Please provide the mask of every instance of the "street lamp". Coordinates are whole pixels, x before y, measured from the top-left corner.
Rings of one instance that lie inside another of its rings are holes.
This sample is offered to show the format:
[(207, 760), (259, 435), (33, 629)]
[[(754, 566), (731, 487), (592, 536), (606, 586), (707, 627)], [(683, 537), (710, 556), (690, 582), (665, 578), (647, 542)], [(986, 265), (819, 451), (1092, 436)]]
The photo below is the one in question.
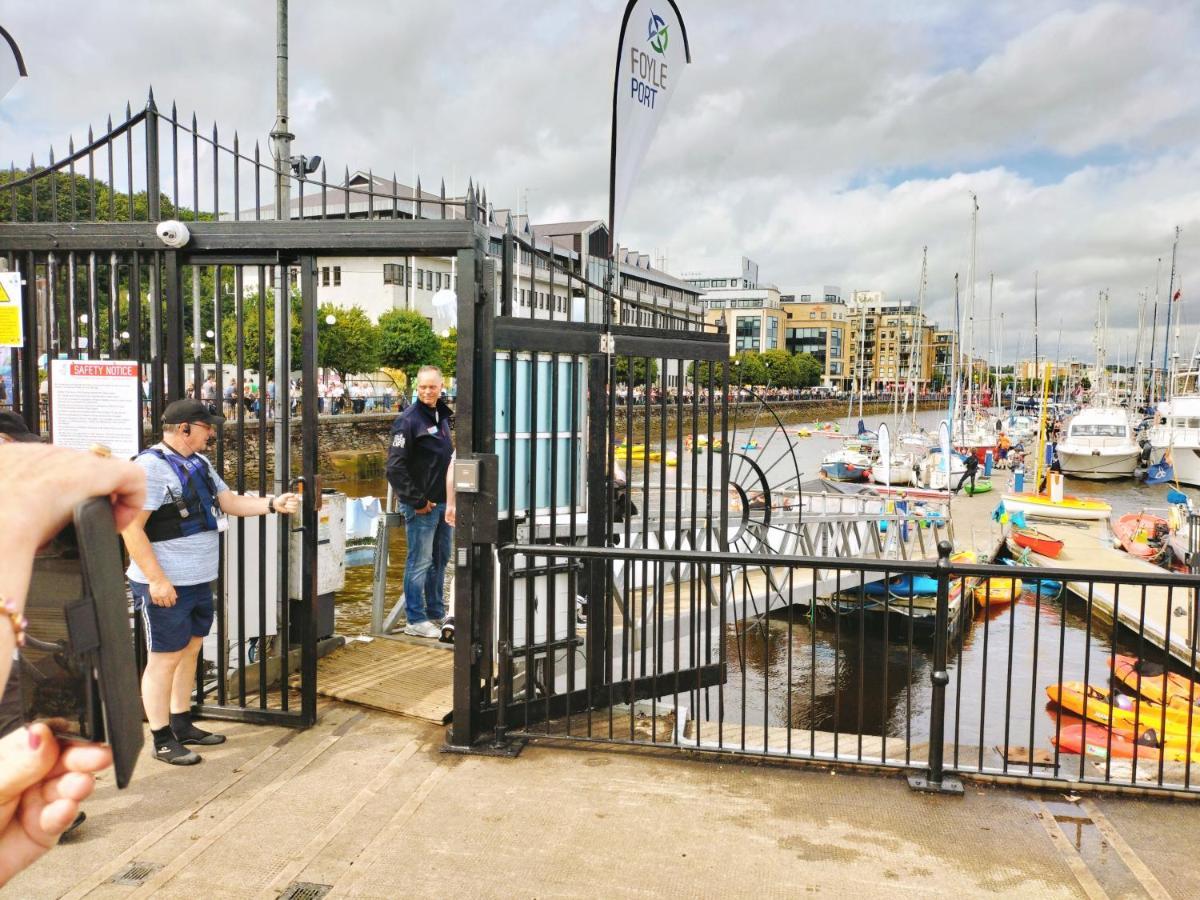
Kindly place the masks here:
[(210, 339), (210, 340), (214, 338), (215, 334), (213, 329), (208, 329), (205, 333), (206, 337)]
[(328, 326), (332, 326), (336, 324), (337, 320), (336, 316), (332, 313), (325, 316), (325, 322)]

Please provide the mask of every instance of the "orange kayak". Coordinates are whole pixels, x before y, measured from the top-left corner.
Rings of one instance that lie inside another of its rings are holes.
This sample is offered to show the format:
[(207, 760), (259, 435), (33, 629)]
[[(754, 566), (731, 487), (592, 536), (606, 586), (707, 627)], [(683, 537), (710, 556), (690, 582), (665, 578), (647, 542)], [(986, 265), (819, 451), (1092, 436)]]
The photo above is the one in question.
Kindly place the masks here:
[(1112, 692), (1105, 688), (1078, 682), (1065, 682), (1060, 685), (1050, 685), (1045, 688), (1048, 698), (1059, 706), (1080, 716), (1117, 730), (1137, 735), (1151, 730), (1165, 741), (1172, 743), (1196, 743), (1200, 738), (1200, 715), (1195, 715), (1190, 733), (1188, 727), (1188, 710), (1162, 706), (1147, 699), (1141, 700)]
[[(1051, 740), (1060, 750), (1077, 754), (1116, 759), (1145, 759), (1156, 763), (1165, 755), (1166, 762), (1186, 762), (1189, 755), (1184, 749), (1175, 745), (1164, 746), (1150, 730), (1135, 742), (1128, 735), (1093, 723), (1066, 725), (1062, 727), (1056, 741), (1052, 735)], [(1193, 750), (1190, 756), (1192, 762), (1200, 762), (1200, 750)]]
[[(1200, 686), (1184, 675), (1166, 672), (1162, 666), (1129, 656), (1118, 655), (1110, 661), (1114, 678), (1143, 697), (1158, 704), (1166, 703), (1169, 707), (1182, 709), (1186, 712), (1188, 706), (1194, 704), (1200, 707)], [(1200, 709), (1193, 714), (1194, 719), (1200, 718)]]

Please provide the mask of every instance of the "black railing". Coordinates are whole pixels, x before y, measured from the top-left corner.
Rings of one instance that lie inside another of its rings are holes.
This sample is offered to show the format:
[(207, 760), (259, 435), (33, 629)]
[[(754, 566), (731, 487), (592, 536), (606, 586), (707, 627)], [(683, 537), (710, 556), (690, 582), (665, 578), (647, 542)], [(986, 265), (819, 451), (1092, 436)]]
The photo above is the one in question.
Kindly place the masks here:
[[(1200, 723), (1194, 723), (1197, 604), (1200, 577), (969, 564), (953, 560), (944, 541), (939, 560), (923, 562), (524, 544), (501, 548), (501, 584), (511, 586), (535, 571), (534, 589), (501, 592), (501, 623), (513, 616), (525, 633), (523, 642), (502, 645), (494, 705), (507, 730), (520, 736), (639, 744), (909, 770), (916, 786), (951, 789), (957, 775), (1195, 793), (1191, 748)], [(571, 641), (545, 640), (547, 618), (575, 609), (574, 587), (586, 572), (599, 572), (608, 614), (588, 617), (604, 624), (604, 634)], [(1169, 705), (1150, 699), (1162, 684), (1170, 687)], [(587, 648), (605, 653), (602, 665), (588, 665)], [(1168, 611), (1164, 627), (1155, 626), (1156, 609)]]

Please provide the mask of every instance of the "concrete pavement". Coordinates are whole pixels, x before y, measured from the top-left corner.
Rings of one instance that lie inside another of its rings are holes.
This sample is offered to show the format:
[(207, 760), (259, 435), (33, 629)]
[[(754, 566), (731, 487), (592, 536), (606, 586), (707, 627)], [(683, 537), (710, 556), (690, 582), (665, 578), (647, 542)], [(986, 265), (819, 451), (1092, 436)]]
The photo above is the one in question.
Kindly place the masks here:
[[(85, 826), (4, 890), (10, 897), (275, 897), (295, 882), (331, 886), (328, 897), (783, 897), (1010, 896), (1017, 897), (1200, 896), (1200, 864), (1193, 850), (1200, 807), (1186, 802), (1093, 797), (1071, 804), (1061, 795), (969, 784), (963, 799), (912, 793), (900, 777), (833, 774), (828, 769), (760, 765), (591, 745), (530, 744), (517, 760), (441, 754), (442, 730), (420, 722), (335, 703), (325, 706), (318, 726), (305, 732), (215, 722), (231, 739), (191, 769), (173, 769), (145, 758), (128, 790), (119, 792), (107, 776), (88, 806)], [(110, 883), (132, 862), (154, 870), (140, 886)]]

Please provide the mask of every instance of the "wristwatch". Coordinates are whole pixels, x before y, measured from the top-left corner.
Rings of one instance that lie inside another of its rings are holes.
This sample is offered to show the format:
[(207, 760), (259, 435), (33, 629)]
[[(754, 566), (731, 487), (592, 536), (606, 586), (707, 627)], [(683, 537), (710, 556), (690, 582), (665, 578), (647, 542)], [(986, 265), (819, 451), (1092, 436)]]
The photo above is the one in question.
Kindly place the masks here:
[(268, 513), (276, 513), (275, 501), (275, 497), (272, 495), (268, 495)]

